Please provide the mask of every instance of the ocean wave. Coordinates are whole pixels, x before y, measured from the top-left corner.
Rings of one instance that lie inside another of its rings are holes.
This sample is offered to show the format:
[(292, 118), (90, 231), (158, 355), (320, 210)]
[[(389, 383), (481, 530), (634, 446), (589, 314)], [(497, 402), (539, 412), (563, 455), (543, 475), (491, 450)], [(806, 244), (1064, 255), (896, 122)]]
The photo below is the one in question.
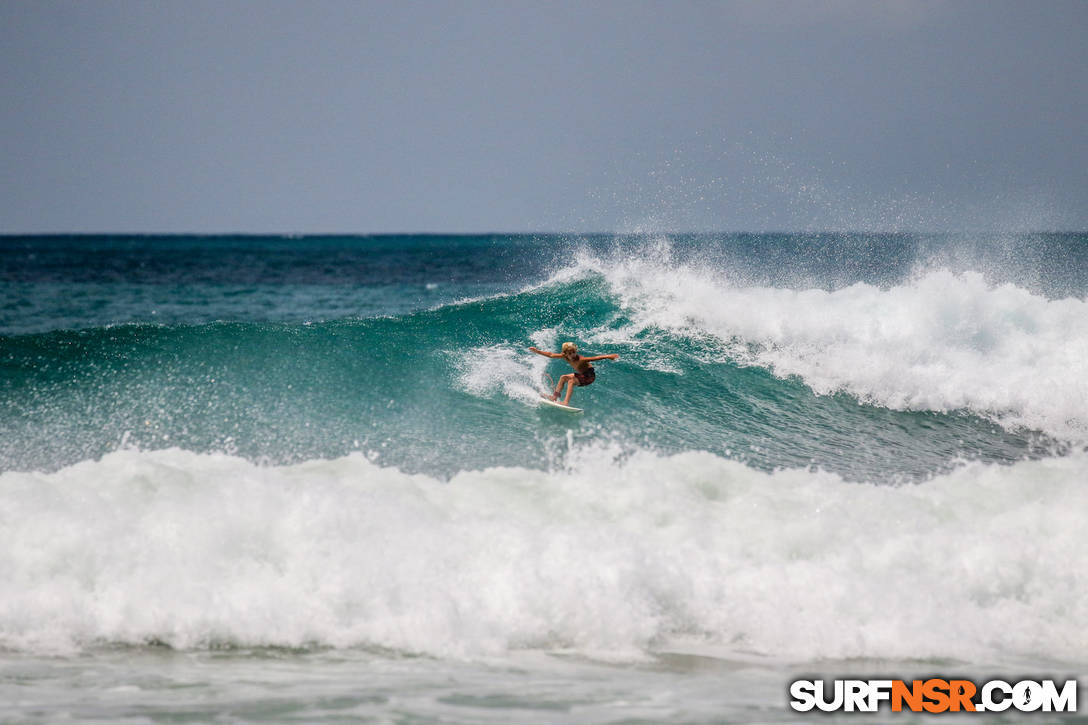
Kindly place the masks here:
[[(662, 333), (690, 342), (711, 342), (709, 360), (726, 360), (765, 367), (781, 377), (796, 376), (820, 396), (844, 391), (864, 402), (897, 410), (950, 412), (964, 410), (989, 417), (1010, 430), (1033, 429), (1064, 440), (1088, 440), (1088, 300), (1077, 298), (1049, 299), (1009, 283), (992, 285), (980, 273), (930, 270), (898, 285), (882, 287), (860, 282), (835, 290), (750, 286), (730, 278), (728, 271), (673, 260), (664, 241), (643, 255), (603, 256), (584, 252), (574, 266), (582, 275), (602, 278), (625, 324), (602, 326), (585, 334), (591, 343), (644, 345)], [(657, 344), (653, 351), (668, 356), (667, 345)], [(557, 280), (561, 285), (572, 276), (569, 269)]]
[(285, 466), (259, 466), (240, 458), (178, 450), (122, 450), (51, 473), (4, 473), (0, 485), (0, 648), (54, 653), (105, 643), (159, 643), (182, 649), (226, 646), (375, 647), (441, 656), (472, 657), (525, 649), (634, 653), (664, 649), (683, 640), (784, 657), (974, 657), (996, 652), (1078, 658), (1088, 647), (1083, 622), (1088, 615), (1088, 579), (1071, 555), (1088, 545), (1081, 514), (1088, 506), (1088, 455), (1081, 453), (1010, 465), (972, 463), (920, 485), (848, 484), (832, 473), (802, 469), (765, 472), (707, 453), (627, 453), (598, 445), (575, 449), (562, 469), (547, 471), (511, 467), (461, 472), (447, 482), (375, 464), (362, 454)]
[[(767, 469), (816, 465), (854, 480), (922, 478), (964, 459), (1008, 462), (1058, 451), (1084, 438), (1086, 399), (1083, 300), (1046, 300), (1014, 287), (992, 287), (973, 277), (936, 271), (898, 288), (856, 285), (834, 291), (742, 286), (721, 272), (671, 259), (666, 239), (641, 254), (610, 259), (585, 252), (548, 281), (507, 294), (397, 315), (308, 323), (217, 322), (198, 325), (128, 325), (0, 338), (5, 357), (5, 394), (0, 417), (10, 434), (0, 438), (0, 470), (52, 470), (113, 451), (124, 440), (145, 450), (175, 446), (198, 452), (227, 452), (270, 464), (336, 458), (361, 449), (377, 451), (383, 464), (442, 477), (499, 464), (546, 469), (554, 459), (555, 440), (601, 438), (664, 451), (705, 450)], [(597, 383), (575, 392), (574, 403), (588, 410), (584, 420), (563, 422), (535, 415), (536, 394), (565, 368), (527, 351), (529, 343), (553, 350), (569, 339), (591, 354), (616, 352), (621, 359), (599, 363)]]

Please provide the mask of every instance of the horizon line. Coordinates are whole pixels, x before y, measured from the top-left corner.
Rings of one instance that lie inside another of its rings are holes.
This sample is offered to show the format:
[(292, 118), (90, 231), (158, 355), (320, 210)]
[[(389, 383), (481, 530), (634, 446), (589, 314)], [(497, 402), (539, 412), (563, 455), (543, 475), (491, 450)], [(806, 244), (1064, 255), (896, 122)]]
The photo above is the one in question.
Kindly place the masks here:
[(495, 231), (380, 231), (376, 232), (348, 231), (97, 231), (1, 231), (0, 237), (80, 237), (108, 236), (151, 237), (274, 237), (291, 238), (314, 237), (387, 237), (400, 236), (441, 237), (502, 236), (619, 236), (672, 235), (823, 235), (847, 234), (914, 235), (983, 234), (989, 235), (1062, 234), (1088, 234), (1088, 229), (1031, 229), (1015, 230), (983, 229), (928, 230), (916, 229), (838, 229), (792, 230), (779, 229), (761, 230), (722, 229), (718, 230), (688, 230), (663, 229), (631, 231)]

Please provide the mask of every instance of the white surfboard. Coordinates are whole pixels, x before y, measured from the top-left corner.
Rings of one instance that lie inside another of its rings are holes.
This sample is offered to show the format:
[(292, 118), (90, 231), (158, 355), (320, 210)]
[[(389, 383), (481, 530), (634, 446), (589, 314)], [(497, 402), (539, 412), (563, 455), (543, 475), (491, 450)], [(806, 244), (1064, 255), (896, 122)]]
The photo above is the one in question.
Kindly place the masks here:
[(560, 403), (561, 402), (554, 401), (542, 394), (540, 402), (543, 405), (573, 413), (584, 413), (583, 409), (578, 408)]

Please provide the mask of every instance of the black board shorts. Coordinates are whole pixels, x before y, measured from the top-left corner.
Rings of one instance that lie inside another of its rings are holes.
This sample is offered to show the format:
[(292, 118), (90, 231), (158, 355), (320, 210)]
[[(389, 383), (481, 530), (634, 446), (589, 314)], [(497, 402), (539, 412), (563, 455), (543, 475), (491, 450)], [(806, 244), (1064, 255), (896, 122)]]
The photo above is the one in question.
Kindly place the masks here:
[(592, 367), (583, 372), (574, 372), (576, 382), (579, 387), (587, 386), (594, 382), (595, 378), (595, 371)]

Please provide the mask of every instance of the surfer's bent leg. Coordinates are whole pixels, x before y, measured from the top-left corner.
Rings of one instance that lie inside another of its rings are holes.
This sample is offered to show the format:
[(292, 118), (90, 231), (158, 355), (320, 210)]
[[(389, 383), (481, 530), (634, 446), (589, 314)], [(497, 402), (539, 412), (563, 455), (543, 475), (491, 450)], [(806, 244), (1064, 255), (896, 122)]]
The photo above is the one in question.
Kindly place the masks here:
[[(559, 380), (554, 389), (553, 393), (552, 400), (557, 400), (564, 385), (566, 385), (574, 380), (574, 374), (573, 373), (560, 376)], [(568, 385), (568, 392), (567, 397), (569, 398), (571, 388)]]
[(574, 388), (576, 383), (574, 374), (562, 376), (565, 378), (570, 378), (567, 382), (567, 389), (564, 401), (563, 402), (564, 405), (568, 405)]

